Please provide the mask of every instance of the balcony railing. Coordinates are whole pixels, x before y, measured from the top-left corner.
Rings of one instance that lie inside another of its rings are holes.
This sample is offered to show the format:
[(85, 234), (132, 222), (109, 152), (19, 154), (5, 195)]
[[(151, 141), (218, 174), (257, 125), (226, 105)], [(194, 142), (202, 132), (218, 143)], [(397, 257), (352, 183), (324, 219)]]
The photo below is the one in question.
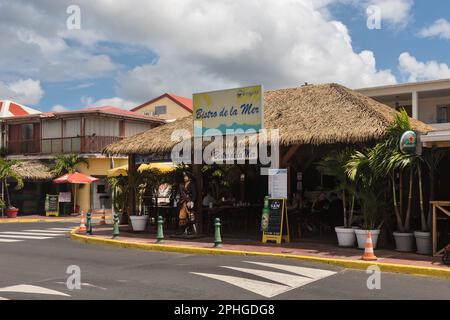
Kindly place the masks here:
[(105, 136), (87, 136), (83, 137), (52, 138), (47, 139), (35, 140), (26, 140), (8, 141), (8, 153), (12, 155), (37, 154), (49, 154), (72, 153), (98, 153), (102, 151), (105, 146), (123, 139), (121, 137)]

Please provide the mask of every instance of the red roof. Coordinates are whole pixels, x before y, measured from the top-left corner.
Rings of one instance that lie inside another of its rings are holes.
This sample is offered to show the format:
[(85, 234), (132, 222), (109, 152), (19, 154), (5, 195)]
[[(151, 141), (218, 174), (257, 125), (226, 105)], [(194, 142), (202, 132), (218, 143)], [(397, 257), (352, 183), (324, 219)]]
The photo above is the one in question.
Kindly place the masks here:
[(144, 120), (149, 120), (160, 123), (165, 123), (165, 121), (158, 117), (154, 117), (145, 115), (135, 112), (117, 107), (107, 106), (102, 107), (96, 107), (84, 108), (76, 110), (72, 110), (59, 112), (48, 112), (35, 115), (31, 115), (19, 117), (14, 117), (16, 118), (35, 117), (33, 116), (40, 117), (52, 117), (60, 115), (73, 115), (78, 114), (97, 113), (120, 116), (137, 119)]
[(192, 112), (193, 108), (193, 103), (192, 99), (186, 97), (178, 96), (173, 94), (167, 93), (164, 94), (144, 103), (130, 110), (132, 111), (136, 111), (150, 104), (162, 99), (166, 97), (170, 99), (185, 109), (190, 112)]

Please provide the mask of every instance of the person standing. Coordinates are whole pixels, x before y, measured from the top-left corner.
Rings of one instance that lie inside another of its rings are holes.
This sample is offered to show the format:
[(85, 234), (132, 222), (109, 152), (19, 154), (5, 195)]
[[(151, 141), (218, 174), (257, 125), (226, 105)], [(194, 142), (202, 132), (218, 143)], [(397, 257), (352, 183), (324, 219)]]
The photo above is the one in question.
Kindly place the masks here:
[(180, 198), (179, 217), (179, 229), (177, 234), (186, 234), (190, 232), (196, 234), (195, 215), (195, 205), (197, 196), (197, 192), (196, 187), (188, 173), (184, 172), (183, 175), (183, 181), (179, 187)]

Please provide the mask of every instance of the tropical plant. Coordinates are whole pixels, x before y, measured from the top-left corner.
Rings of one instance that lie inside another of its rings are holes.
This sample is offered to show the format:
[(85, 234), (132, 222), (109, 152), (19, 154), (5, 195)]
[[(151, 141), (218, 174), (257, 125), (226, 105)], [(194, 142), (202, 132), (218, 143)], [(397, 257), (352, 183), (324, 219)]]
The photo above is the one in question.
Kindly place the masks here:
[(356, 184), (357, 192), (361, 202), (361, 206), (363, 217), (363, 229), (368, 230), (380, 229), (383, 222), (383, 218), (384, 202), (383, 198), (384, 192), (384, 181), (380, 175), (374, 169), (374, 165), (372, 160), (374, 156), (374, 149), (368, 149), (363, 152), (361, 151), (356, 151), (351, 155), (350, 159), (345, 166), (347, 174), (350, 180)]
[(355, 184), (349, 177), (346, 171), (346, 166), (350, 159), (354, 151), (351, 149), (346, 149), (339, 152), (332, 152), (319, 162), (317, 168), (322, 174), (330, 176), (334, 178), (337, 184), (334, 191), (340, 193), (342, 197), (344, 221), (344, 228), (351, 228), (353, 222), (353, 218), (355, 202), (355, 195), (356, 193)]
[(8, 208), (14, 208), (11, 204), (9, 191), (8, 186), (8, 180), (15, 180), (17, 184), (16, 185), (15, 189), (18, 190), (22, 189), (24, 185), (24, 182), (21, 176), (14, 170), (14, 166), (20, 165), (20, 162), (15, 160), (8, 160), (4, 158), (0, 158), (0, 180), (3, 184), (6, 192), (7, 204)]
[(120, 212), (124, 215), (126, 213), (128, 194), (128, 176), (118, 176), (116, 177), (111, 177), (107, 178), (107, 182), (111, 189), (113, 193), (113, 204), (115, 212)]
[[(421, 155), (405, 153), (400, 150), (399, 143), (402, 136), (406, 131), (412, 130), (409, 116), (403, 108), (396, 116), (393, 124), (388, 128), (386, 139), (382, 142), (378, 143), (373, 149), (372, 158), (373, 165), (377, 173), (389, 178), (392, 190), (392, 198), (397, 224), (398, 231), (403, 233), (410, 232), (411, 228), (412, 202), (414, 187), (414, 178), (417, 174), (419, 187), (420, 207), (421, 216), (423, 221), (428, 220), (425, 217), (422, 178), (422, 168), (424, 161)], [(408, 200), (406, 210), (402, 210), (403, 204), (402, 189), (399, 190), (400, 195), (397, 194), (396, 175), (398, 174), (402, 180), (405, 171), (408, 175)]]
[(68, 173), (74, 173), (76, 170), (77, 165), (83, 163), (87, 166), (89, 165), (86, 159), (84, 159), (80, 157), (76, 154), (70, 154), (66, 155), (62, 154), (63, 155), (57, 155), (54, 159), (54, 164), (52, 168), (52, 173), (57, 176), (59, 176)]

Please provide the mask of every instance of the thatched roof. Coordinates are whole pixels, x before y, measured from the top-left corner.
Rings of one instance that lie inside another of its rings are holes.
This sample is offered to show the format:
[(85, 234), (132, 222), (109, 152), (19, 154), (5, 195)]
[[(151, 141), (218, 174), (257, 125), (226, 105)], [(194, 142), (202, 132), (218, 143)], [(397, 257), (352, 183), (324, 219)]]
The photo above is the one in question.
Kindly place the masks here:
[(13, 166), (13, 170), (25, 180), (32, 181), (44, 181), (53, 179), (54, 177), (50, 170), (49, 166), (42, 162), (35, 160), (29, 160), (27, 161), (21, 161)]
[[(267, 129), (279, 129), (280, 141), (282, 146), (309, 144), (315, 145), (341, 143), (353, 143), (366, 142), (380, 139), (385, 135), (387, 127), (392, 123), (397, 112), (390, 107), (352, 90), (337, 84), (325, 84), (321, 85), (310, 85), (298, 88), (275, 90), (265, 92), (264, 103), (264, 124)], [(171, 142), (171, 134), (176, 129), (185, 129), (192, 133), (192, 117), (190, 116), (171, 123), (166, 124), (108, 146), (104, 149), (104, 153), (111, 154), (146, 154), (170, 151), (176, 142)], [(412, 127), (423, 134), (433, 130), (432, 127), (411, 118)]]

